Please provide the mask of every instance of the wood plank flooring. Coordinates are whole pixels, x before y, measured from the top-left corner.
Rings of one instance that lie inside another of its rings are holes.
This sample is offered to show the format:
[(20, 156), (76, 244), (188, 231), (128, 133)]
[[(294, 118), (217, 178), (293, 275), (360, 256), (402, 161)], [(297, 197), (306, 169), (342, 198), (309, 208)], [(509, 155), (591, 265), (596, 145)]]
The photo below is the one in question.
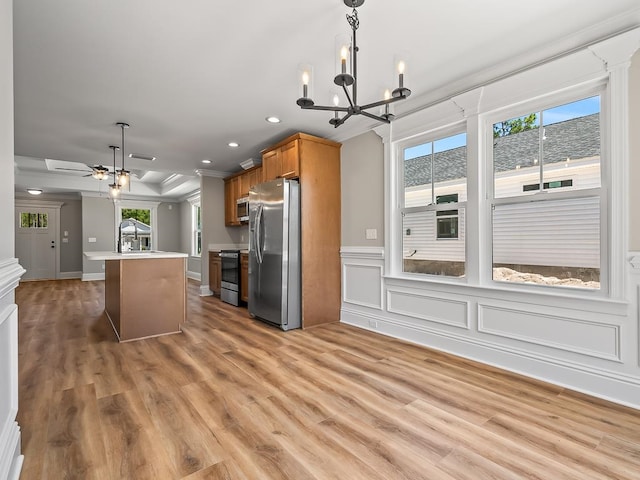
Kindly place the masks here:
[(283, 332), (249, 318), (246, 309), (232, 307), (212, 297), (199, 297), (196, 283), (188, 283), (188, 320), (181, 334), (118, 344), (103, 311), (104, 282), (60, 281), (22, 283), (15, 292), (19, 310), (19, 420), (25, 457), (22, 479), (136, 479), (340, 480), (567, 479), (640, 479), (640, 412), (500, 370), (337, 323), (306, 330)]

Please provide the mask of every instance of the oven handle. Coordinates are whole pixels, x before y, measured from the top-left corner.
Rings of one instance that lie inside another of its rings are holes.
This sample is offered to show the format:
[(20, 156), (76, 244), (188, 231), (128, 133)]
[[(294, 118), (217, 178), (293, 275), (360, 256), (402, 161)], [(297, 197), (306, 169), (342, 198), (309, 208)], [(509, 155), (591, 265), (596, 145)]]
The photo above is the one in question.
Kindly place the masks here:
[(256, 254), (258, 263), (262, 264), (263, 260), (263, 242), (261, 241), (262, 233), (262, 226), (263, 206), (261, 203), (258, 207), (256, 214), (256, 220), (255, 236)]

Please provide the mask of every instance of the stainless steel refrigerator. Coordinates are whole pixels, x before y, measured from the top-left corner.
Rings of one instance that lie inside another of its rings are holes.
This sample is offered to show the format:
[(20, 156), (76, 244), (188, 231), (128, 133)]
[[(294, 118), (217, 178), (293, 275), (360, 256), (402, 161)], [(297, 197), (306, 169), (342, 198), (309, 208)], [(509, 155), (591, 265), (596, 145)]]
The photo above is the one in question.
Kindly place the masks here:
[(279, 179), (257, 185), (249, 191), (249, 313), (254, 317), (272, 324), (284, 330), (300, 328), (301, 324), (300, 225), (300, 198), (298, 181)]

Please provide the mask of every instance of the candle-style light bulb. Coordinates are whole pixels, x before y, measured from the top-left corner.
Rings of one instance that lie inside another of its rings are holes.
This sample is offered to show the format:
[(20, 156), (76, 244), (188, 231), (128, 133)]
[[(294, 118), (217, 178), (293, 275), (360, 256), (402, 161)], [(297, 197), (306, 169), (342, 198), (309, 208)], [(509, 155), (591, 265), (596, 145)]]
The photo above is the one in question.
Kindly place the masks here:
[[(386, 89), (384, 93), (384, 98), (385, 100), (389, 100), (391, 97), (391, 93), (389, 89)], [(389, 113), (389, 104), (386, 104), (385, 107), (385, 115), (388, 115)]]
[(404, 61), (399, 61), (398, 63), (399, 83), (399, 88), (403, 88), (403, 82), (405, 69), (405, 65)]
[(346, 46), (342, 46), (341, 51), (341, 73), (344, 74), (346, 73), (346, 63), (348, 52), (348, 50)]
[(308, 90), (308, 86), (310, 77), (308, 72), (305, 70), (302, 75), (303, 91), (303, 98), (307, 98)]

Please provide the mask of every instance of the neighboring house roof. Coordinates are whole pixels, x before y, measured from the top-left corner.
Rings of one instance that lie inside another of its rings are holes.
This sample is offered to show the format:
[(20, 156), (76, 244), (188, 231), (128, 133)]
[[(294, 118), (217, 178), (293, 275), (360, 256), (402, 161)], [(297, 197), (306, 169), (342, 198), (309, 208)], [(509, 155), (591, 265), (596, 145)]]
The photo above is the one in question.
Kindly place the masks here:
[(127, 235), (134, 235), (137, 228), (137, 235), (150, 235), (151, 231), (151, 226), (132, 218), (126, 220), (122, 220), (121, 227), (122, 234)]
[[(599, 113), (594, 114), (545, 126), (544, 157), (545, 164), (560, 162), (568, 159), (576, 159), (600, 156)], [(494, 139), (494, 163), (496, 172), (515, 170), (517, 166), (526, 167), (534, 165), (534, 159), (539, 161), (539, 129), (535, 128), (520, 133), (502, 136)], [(438, 182), (466, 177), (467, 150), (465, 146), (434, 154), (435, 160), (433, 167), (434, 179)], [(405, 187), (417, 186), (431, 183), (431, 156), (427, 155), (404, 161)]]

